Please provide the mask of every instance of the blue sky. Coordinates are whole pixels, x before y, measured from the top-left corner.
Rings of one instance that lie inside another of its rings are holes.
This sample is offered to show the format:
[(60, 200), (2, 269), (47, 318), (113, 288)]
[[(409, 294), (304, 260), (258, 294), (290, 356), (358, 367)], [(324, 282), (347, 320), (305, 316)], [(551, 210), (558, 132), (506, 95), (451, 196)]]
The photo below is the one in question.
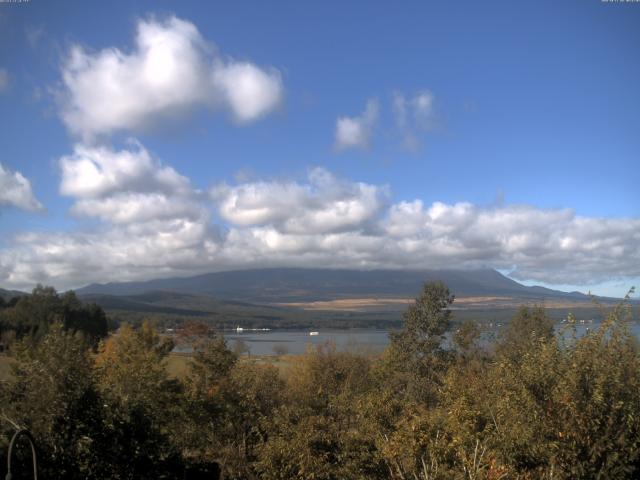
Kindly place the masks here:
[[(640, 90), (640, 4), (584, 1), (516, 2), (412, 2), (401, 5), (383, 2), (292, 2), (269, 5), (264, 2), (92, 2), (0, 4), (0, 110), (4, 120), (0, 136), (5, 195), (0, 192), (0, 286), (26, 288), (39, 281), (67, 289), (92, 281), (146, 278), (255, 266), (286, 265), (414, 268), (487, 266), (510, 271), (519, 281), (620, 295), (640, 278)], [(175, 41), (179, 68), (162, 60), (152, 73), (169, 84), (129, 82), (165, 41)], [(110, 185), (88, 190), (81, 166), (93, 164)], [(152, 32), (146, 51), (138, 42), (142, 24)], [(144, 244), (153, 262), (135, 249)], [(155, 174), (165, 168), (171, 182)], [(71, 61), (74, 50), (81, 53), (77, 65)], [(181, 74), (194, 74), (190, 85)], [(126, 218), (116, 214), (133, 209)]]

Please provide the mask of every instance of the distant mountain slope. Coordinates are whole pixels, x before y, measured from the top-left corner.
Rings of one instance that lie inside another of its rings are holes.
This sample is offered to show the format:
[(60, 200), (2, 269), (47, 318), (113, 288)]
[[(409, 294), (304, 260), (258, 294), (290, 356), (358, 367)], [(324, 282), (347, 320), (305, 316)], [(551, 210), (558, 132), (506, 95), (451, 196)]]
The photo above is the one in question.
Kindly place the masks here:
[(84, 301), (93, 302), (99, 305), (110, 315), (124, 321), (134, 321), (146, 318), (162, 318), (172, 324), (187, 319), (195, 319), (201, 321), (212, 321), (219, 327), (234, 327), (240, 324), (264, 327), (276, 325), (294, 327), (309, 324), (309, 315), (294, 309), (269, 305), (258, 305), (245, 302), (229, 300), (222, 300), (206, 295), (199, 295), (162, 291), (151, 291), (146, 293), (130, 295), (86, 294), (79, 295)]
[(0, 288), (0, 298), (2, 298), (5, 300), (9, 300), (14, 297), (20, 297), (26, 295), (28, 295), (24, 292), (23, 292), (15, 290), (8, 290)]
[(89, 285), (76, 291), (83, 296), (99, 294), (104, 295), (137, 295), (155, 291), (173, 292), (185, 294), (212, 296), (219, 299), (238, 300), (255, 303), (322, 300), (366, 296), (416, 297), (425, 281), (442, 280), (456, 296), (505, 296), (523, 298), (544, 298), (587, 299), (585, 295), (576, 292), (568, 293), (540, 287), (527, 287), (491, 269), (467, 270), (431, 270), (415, 271), (381, 270), (362, 271), (354, 270), (286, 268), (272, 268), (212, 273), (184, 278), (170, 278), (138, 282), (125, 282)]

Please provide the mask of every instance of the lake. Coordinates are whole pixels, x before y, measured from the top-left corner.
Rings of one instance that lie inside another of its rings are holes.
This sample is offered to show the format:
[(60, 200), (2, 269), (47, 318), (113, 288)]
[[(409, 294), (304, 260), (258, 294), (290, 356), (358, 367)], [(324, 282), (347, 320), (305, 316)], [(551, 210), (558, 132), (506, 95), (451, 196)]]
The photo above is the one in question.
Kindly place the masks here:
[[(237, 341), (242, 341), (249, 349), (250, 355), (276, 355), (279, 349), (280, 353), (295, 354), (300, 354), (304, 353), (308, 345), (318, 345), (330, 342), (334, 342), (338, 350), (344, 350), (375, 353), (383, 351), (389, 341), (388, 334), (390, 330), (366, 329), (336, 330), (330, 329), (326, 330), (319, 330), (317, 335), (310, 335), (310, 330), (301, 331), (281, 330), (258, 331), (246, 330), (239, 332), (235, 330), (222, 332), (227, 340), (229, 347), (233, 349)], [(599, 322), (577, 323), (575, 328), (578, 337), (598, 328)], [(488, 343), (497, 337), (503, 325), (498, 324), (491, 328), (487, 328), (483, 334), (484, 342)], [(630, 326), (633, 334), (640, 338), (640, 325), (632, 322)], [(557, 324), (555, 329), (565, 328), (566, 324)], [(565, 333), (568, 339), (571, 333)]]
[(333, 341), (337, 349), (361, 351), (376, 353), (383, 351), (388, 343), (388, 330), (360, 329), (351, 330), (320, 330), (317, 335), (310, 335), (310, 330), (302, 331), (273, 330), (267, 331), (244, 331), (240, 333), (233, 331), (223, 332), (229, 347), (233, 349), (237, 340), (243, 341), (249, 349), (251, 355), (275, 355), (278, 348), (289, 354), (300, 354), (304, 353), (308, 345), (318, 345)]

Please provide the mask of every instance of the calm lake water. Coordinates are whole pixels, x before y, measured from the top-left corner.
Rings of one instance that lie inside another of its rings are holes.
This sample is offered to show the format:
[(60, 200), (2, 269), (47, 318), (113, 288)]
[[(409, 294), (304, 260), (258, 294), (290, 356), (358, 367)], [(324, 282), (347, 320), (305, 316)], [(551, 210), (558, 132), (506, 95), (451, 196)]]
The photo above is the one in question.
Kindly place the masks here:
[(251, 355), (275, 355), (276, 351), (280, 349), (289, 354), (301, 354), (305, 352), (308, 345), (319, 345), (334, 341), (337, 349), (377, 353), (382, 351), (388, 343), (388, 330), (359, 329), (351, 330), (320, 330), (317, 335), (310, 335), (310, 331), (292, 331), (282, 330), (260, 331), (244, 331), (240, 333), (233, 331), (223, 332), (229, 347), (233, 349), (236, 341), (243, 341), (249, 349)]
[[(276, 355), (277, 353), (300, 354), (304, 353), (308, 345), (318, 345), (330, 342), (334, 342), (338, 350), (346, 350), (359, 352), (378, 353), (384, 350), (389, 341), (388, 330), (362, 329), (353, 329), (351, 330), (319, 330), (317, 335), (310, 335), (310, 330), (302, 331), (277, 330), (265, 331), (254, 331), (246, 330), (242, 332), (230, 331), (223, 332), (229, 347), (233, 349), (237, 341), (243, 342), (248, 348), (251, 355)], [(578, 337), (599, 327), (599, 322), (576, 324), (576, 333)], [(501, 326), (496, 326), (484, 332), (483, 337), (486, 343), (496, 338), (499, 334)], [(640, 338), (640, 325), (633, 322), (630, 326), (633, 334)], [(559, 330), (565, 327), (562, 323), (555, 326)], [(564, 333), (569, 338), (572, 334)]]

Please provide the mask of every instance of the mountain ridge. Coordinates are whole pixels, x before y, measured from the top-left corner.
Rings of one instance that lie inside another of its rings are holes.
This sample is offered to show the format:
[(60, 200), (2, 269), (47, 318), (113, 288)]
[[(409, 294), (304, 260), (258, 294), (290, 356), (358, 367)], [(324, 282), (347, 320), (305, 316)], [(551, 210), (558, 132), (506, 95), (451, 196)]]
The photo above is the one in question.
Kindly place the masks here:
[(299, 300), (325, 300), (363, 296), (416, 297), (425, 281), (442, 280), (456, 296), (506, 296), (531, 299), (559, 298), (578, 300), (588, 300), (589, 296), (576, 292), (564, 292), (537, 286), (525, 286), (493, 269), (459, 270), (368, 270), (289, 268), (265, 268), (216, 272), (187, 277), (171, 277), (145, 281), (127, 282), (94, 283), (76, 290), (79, 295), (113, 295), (127, 296), (156, 291), (172, 292), (185, 294), (206, 295), (221, 299), (265, 303)]
[(3, 300), (7, 301), (15, 297), (19, 297), (27, 295), (27, 293), (21, 291), (15, 290), (9, 290), (1, 288), (0, 289), (0, 298), (5, 299)]

